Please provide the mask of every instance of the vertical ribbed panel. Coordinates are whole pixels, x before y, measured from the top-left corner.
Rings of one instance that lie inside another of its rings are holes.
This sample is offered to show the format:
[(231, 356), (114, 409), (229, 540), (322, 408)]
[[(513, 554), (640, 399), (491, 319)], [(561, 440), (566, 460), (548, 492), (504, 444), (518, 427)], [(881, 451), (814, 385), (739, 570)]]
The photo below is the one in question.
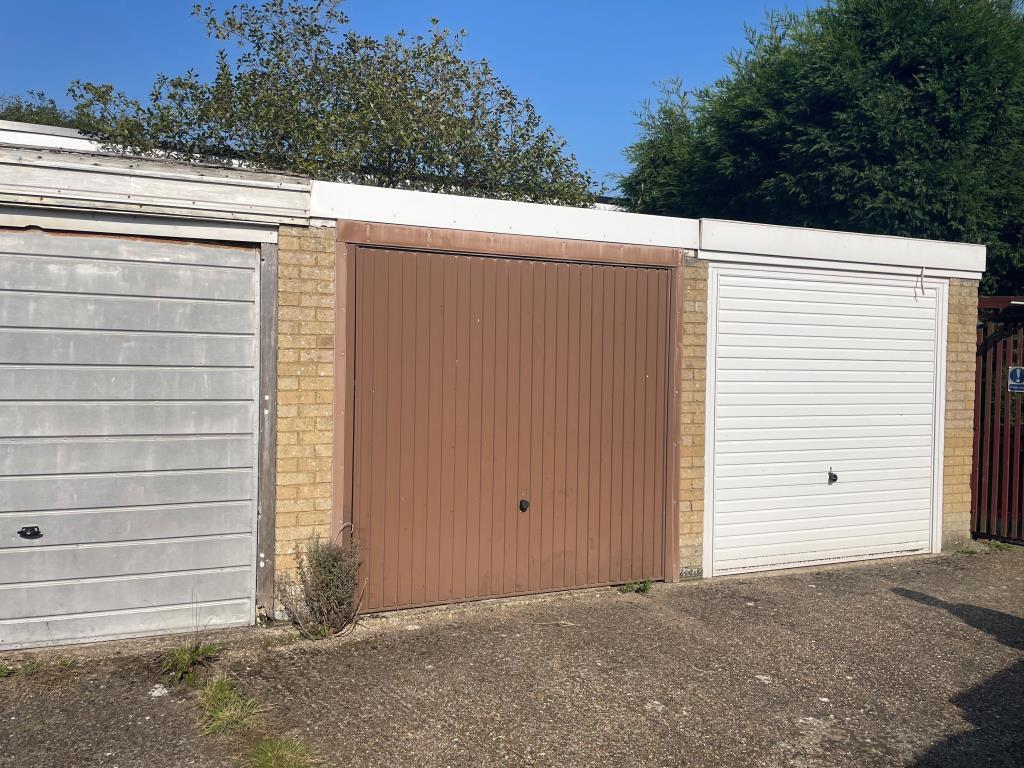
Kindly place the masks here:
[[(353, 519), (364, 552), (367, 608), (373, 610), (574, 587), (663, 576), (667, 466), (669, 270), (358, 248), (354, 262), (356, 291)], [(519, 512), (520, 498), (531, 503), (527, 512)]]
[(1024, 365), (1024, 319), (1005, 315), (984, 320), (978, 327), (972, 491), (972, 534), (1024, 543), (1024, 457), (1024, 433), (1021, 428), (1023, 394), (1008, 391), (1009, 368)]

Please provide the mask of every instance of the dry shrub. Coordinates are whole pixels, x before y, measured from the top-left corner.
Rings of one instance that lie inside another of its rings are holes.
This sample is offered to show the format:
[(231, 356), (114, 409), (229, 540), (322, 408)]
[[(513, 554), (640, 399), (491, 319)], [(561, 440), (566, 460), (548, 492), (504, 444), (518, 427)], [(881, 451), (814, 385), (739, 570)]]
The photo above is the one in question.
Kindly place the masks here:
[(287, 616), (307, 639), (322, 638), (339, 634), (355, 623), (361, 599), (358, 581), (360, 557), (357, 543), (339, 544), (316, 535), (298, 549), (296, 573), (284, 575), (279, 583), (278, 598)]

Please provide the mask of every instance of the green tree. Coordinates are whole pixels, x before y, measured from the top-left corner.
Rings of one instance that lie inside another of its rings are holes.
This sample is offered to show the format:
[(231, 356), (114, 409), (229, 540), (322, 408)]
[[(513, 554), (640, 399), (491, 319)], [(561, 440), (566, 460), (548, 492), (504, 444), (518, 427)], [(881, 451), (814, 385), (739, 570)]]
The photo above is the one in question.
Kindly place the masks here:
[(728, 58), (730, 73), (712, 85), (687, 94), (674, 84), (655, 105), (646, 105), (640, 118), (641, 139), (625, 151), (633, 169), (620, 182), (629, 206), (640, 212), (725, 218), (980, 243), (988, 245), (988, 269), (982, 287), (985, 293), (1024, 293), (1024, 16), (1015, 0), (828, 0), (823, 7), (804, 13), (770, 14), (763, 28), (748, 31), (748, 47)]
[(379, 40), (352, 32), (338, 0), (269, 0), (259, 5), (241, 4), (219, 14), (213, 6), (195, 7), (192, 13), (204, 20), (208, 34), (234, 47), (218, 52), (214, 76), (207, 82), (193, 69), (180, 76), (158, 76), (146, 103), (131, 99), (111, 85), (76, 82), (68, 89), (75, 103), (71, 116), (111, 148), (137, 153), (164, 152), (183, 159), (211, 162), (241, 161), (252, 166), (299, 173), (321, 179), (510, 199), (581, 205), (591, 204), (594, 180), (566, 150), (565, 141), (543, 122), (530, 101), (520, 98), (495, 75), (487, 62), (462, 57), (463, 32), (451, 33), (434, 22), (425, 36), (401, 32)]
[(14, 121), (85, 130), (93, 128), (90, 124), (72, 111), (60, 108), (54, 100), (41, 91), (29, 91), (25, 96), (0, 96), (0, 120)]

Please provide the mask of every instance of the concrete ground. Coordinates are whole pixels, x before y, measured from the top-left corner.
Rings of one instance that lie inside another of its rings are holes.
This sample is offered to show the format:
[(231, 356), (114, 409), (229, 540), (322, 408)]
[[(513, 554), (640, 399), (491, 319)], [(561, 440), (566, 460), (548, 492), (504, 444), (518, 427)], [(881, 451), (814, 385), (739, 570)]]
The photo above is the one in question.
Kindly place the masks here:
[[(647, 597), (603, 590), (394, 614), (366, 620), (352, 636), (324, 642), (295, 641), (288, 630), (250, 630), (223, 634), (226, 650), (217, 665), (238, 677), (247, 692), (268, 706), (267, 729), (312, 743), (331, 766), (740, 766), (1024, 766), (1024, 549), (990, 552), (895, 560), (654, 587)], [(29, 666), (0, 680), (0, 766), (147, 766), (231, 766), (242, 748), (240, 741), (199, 736), (194, 693), (173, 684), (160, 696), (157, 657), (174, 642), (164, 639), (0, 656), (0, 664)]]

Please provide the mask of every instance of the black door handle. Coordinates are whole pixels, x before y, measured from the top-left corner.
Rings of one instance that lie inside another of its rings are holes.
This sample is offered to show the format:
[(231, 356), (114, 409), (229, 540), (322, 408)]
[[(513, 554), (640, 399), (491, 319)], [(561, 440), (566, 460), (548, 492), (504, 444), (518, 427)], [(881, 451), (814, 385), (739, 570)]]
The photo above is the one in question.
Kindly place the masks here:
[(519, 512), (525, 512), (529, 509), (530, 503), (527, 499), (524, 498), (519, 501)]
[(828, 475), (828, 484), (830, 485), (838, 481), (838, 475), (832, 471), (831, 466)]
[(18, 530), (17, 532), (19, 536), (25, 539), (37, 539), (43, 536), (42, 532), (38, 526), (25, 526)]

